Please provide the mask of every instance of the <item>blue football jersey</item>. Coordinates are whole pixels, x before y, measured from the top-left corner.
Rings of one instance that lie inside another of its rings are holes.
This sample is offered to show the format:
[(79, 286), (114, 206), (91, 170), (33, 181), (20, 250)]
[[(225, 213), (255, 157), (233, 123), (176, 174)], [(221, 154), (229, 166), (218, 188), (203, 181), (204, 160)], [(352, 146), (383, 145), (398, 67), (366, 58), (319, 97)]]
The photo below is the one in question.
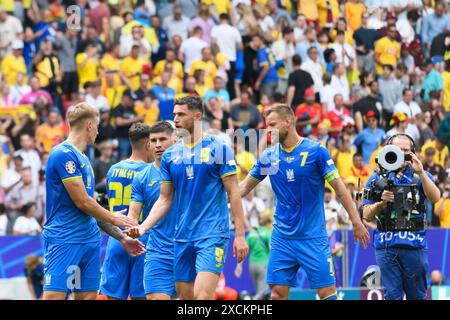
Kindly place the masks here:
[(305, 239), (321, 237), (327, 237), (324, 209), (324, 201), (325, 181), (339, 176), (334, 163), (327, 149), (317, 142), (304, 138), (295, 147), (285, 151), (279, 143), (264, 151), (249, 173), (251, 177), (260, 181), (268, 175), (276, 197), (276, 207), (274, 218), (273, 235), (295, 239)]
[(76, 179), (82, 179), (87, 193), (90, 197), (94, 197), (94, 189), (95, 183), (93, 170), (88, 158), (65, 140), (64, 142), (54, 147), (50, 152), (46, 168), (46, 222), (44, 229), (43, 236), (48, 242), (55, 243), (86, 243), (99, 241), (100, 237), (100, 232), (95, 218), (85, 213), (76, 206), (70, 197), (64, 186), (64, 182)]
[[(153, 206), (159, 197), (160, 193), (160, 183), (161, 179), (160, 170), (154, 163), (150, 164), (137, 175), (132, 184), (132, 189), (131, 202), (137, 202), (142, 204), (142, 211), (139, 223), (140, 223), (146, 219)], [(166, 256), (168, 255), (173, 256), (174, 252), (173, 251), (174, 245), (173, 241), (176, 217), (176, 206), (174, 205), (170, 211), (153, 227), (148, 232), (148, 237), (147, 250), (157, 251), (160, 254)]]
[(106, 188), (109, 201), (109, 208), (112, 213), (126, 209), (127, 211), (123, 214), (127, 215), (131, 199), (132, 182), (136, 175), (148, 165), (144, 162), (137, 162), (126, 159), (112, 166), (109, 170), (106, 177)]
[(174, 239), (178, 241), (192, 241), (214, 237), (229, 237), (229, 218), (226, 191), (222, 180), (225, 176), (236, 174), (236, 165), (233, 150), (215, 137), (210, 135), (205, 135), (202, 140), (192, 146), (185, 145), (181, 140), (165, 151), (161, 161), (161, 183), (172, 183), (175, 191), (174, 203), (177, 207), (177, 218)]
[[(396, 232), (385, 232), (378, 229), (374, 231), (374, 247), (378, 249), (398, 246), (400, 247), (423, 248), (427, 248), (426, 230), (415, 232), (402, 231)], [(413, 181), (413, 172), (410, 166), (406, 168), (401, 178), (394, 177), (394, 185), (407, 184), (411, 184)], [(369, 177), (369, 178), (366, 184), (366, 188), (370, 188), (372, 182), (376, 182), (382, 178), (375, 172)], [(427, 199), (423, 190), (421, 181), (419, 180), (417, 184), (418, 188), (418, 194), (420, 201)], [(375, 202), (371, 200), (363, 199), (363, 205), (372, 204)], [(430, 173), (426, 172), (427, 176), (433, 181), (435, 180)], [(425, 213), (420, 213), (419, 217), (423, 218)]]

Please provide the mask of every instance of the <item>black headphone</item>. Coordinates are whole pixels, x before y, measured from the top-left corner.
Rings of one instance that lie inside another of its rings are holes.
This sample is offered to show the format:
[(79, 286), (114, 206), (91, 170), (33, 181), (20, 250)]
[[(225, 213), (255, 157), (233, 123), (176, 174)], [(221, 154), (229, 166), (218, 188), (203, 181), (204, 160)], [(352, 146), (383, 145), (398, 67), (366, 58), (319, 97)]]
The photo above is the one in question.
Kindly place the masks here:
[(392, 144), (392, 141), (397, 137), (404, 137), (408, 138), (411, 144), (411, 151), (414, 153), (416, 153), (416, 144), (414, 140), (409, 134), (403, 133), (397, 133), (388, 138), (387, 142), (386, 140), (386, 145)]

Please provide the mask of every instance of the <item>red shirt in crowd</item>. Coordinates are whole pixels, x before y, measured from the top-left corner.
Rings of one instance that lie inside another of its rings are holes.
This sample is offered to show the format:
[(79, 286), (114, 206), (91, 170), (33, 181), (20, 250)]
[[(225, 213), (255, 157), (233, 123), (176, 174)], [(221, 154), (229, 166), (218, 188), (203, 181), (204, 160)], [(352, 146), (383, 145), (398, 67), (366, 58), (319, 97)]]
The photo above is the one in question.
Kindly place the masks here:
[[(334, 128), (342, 127), (344, 118), (352, 116), (351, 115), (349, 110), (345, 108), (341, 108), (340, 110), (335, 109), (331, 111), (327, 112), (324, 118), (329, 119), (331, 123), (331, 127)], [(340, 132), (330, 132), (330, 135), (335, 138), (338, 138)]]
[[(312, 119), (317, 116), (319, 116), (319, 120), (316, 124), (312, 125), (312, 131), (311, 133), (316, 136), (318, 135), (318, 131), (317, 127), (319, 123), (322, 116), (322, 109), (320, 104), (318, 103), (314, 103), (313, 105), (309, 105), (305, 103), (301, 103), (296, 109), (295, 112), (295, 116), (296, 120), (308, 120)], [(304, 134), (302, 127), (298, 128), (298, 133), (302, 136), (304, 136), (305, 132)]]

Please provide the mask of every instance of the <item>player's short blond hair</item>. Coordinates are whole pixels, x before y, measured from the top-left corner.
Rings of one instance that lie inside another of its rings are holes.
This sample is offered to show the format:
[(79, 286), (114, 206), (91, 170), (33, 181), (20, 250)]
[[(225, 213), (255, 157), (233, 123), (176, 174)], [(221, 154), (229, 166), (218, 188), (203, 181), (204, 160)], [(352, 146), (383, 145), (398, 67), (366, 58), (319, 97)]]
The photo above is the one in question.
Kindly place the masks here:
[(267, 117), (272, 113), (277, 113), (280, 117), (285, 118), (283, 119), (290, 118), (295, 124), (295, 116), (293, 111), (292, 108), (285, 104), (278, 104), (276, 105), (265, 112), (264, 116)]
[(85, 102), (81, 102), (69, 108), (67, 112), (67, 116), (66, 117), (70, 127), (75, 127), (79, 125), (88, 119), (95, 119), (99, 117), (99, 113), (98, 109), (90, 105)]

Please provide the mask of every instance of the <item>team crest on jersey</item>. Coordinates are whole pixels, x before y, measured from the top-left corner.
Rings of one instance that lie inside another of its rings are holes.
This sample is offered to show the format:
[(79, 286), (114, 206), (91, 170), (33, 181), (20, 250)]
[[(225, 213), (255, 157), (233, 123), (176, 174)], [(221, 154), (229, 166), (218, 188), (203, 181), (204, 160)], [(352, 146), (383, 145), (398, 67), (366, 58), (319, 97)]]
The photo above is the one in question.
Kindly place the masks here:
[(292, 169), (287, 169), (286, 172), (286, 174), (288, 182), (290, 182), (295, 181), (294, 172), (294, 170)]
[(286, 162), (291, 163), (293, 161), (294, 161), (295, 158), (293, 157), (286, 157), (285, 160)]
[(71, 174), (75, 173), (76, 169), (75, 164), (73, 161), (68, 161), (67, 163), (66, 161), (65, 167), (66, 171), (70, 174)]
[(193, 166), (189, 165), (191, 166), (187, 166), (186, 169), (187, 180), (188, 179), (193, 179), (194, 177), (194, 173)]

